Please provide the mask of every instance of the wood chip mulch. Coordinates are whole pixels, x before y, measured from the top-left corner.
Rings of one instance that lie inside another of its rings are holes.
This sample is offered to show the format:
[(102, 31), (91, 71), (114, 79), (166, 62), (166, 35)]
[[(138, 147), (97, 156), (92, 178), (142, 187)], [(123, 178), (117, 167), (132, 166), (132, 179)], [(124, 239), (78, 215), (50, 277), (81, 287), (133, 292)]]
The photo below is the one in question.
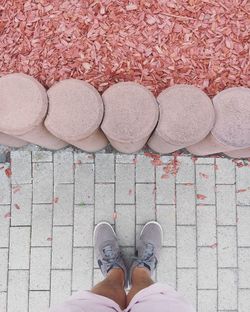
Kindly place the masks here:
[(188, 83), (198, 86), (212, 96), (226, 87), (235, 86), (250, 87), (250, 0), (136, 0), (132, 1), (122, 0), (25, 0), (1, 0), (0, 5), (0, 71), (1, 75), (13, 72), (23, 72), (35, 77), (48, 88), (56, 81), (71, 77), (86, 80), (98, 88), (101, 92), (111, 85), (119, 81), (136, 81), (148, 87), (156, 94), (165, 88), (177, 83)]

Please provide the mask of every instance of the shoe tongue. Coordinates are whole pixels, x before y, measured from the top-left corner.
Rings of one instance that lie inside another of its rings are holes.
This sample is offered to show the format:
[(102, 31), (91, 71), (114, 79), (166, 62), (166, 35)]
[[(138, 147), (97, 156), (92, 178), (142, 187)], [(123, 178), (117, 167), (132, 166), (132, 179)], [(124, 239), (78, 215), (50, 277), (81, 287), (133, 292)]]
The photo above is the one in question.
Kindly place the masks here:
[(148, 260), (153, 256), (154, 252), (154, 246), (150, 243), (146, 243), (145, 246), (142, 257), (144, 261), (145, 260)]

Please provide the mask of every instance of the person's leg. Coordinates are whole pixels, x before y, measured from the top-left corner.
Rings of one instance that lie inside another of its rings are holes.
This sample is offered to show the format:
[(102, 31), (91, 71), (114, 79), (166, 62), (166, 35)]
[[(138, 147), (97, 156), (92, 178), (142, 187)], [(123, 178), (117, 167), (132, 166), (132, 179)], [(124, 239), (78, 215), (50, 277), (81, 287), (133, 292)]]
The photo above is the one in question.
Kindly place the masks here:
[(130, 271), (130, 284), (133, 286), (127, 296), (127, 304), (128, 306), (132, 299), (139, 291), (152, 285), (154, 282), (151, 278), (152, 274), (156, 268), (158, 262), (160, 251), (162, 244), (163, 234), (162, 229), (159, 223), (153, 221), (146, 224), (142, 230), (138, 243), (137, 250), (137, 256), (136, 260), (132, 264)]
[(126, 308), (126, 293), (124, 289), (124, 274), (123, 270), (118, 268), (114, 268), (109, 271), (105, 279), (96, 285), (92, 288), (91, 292), (108, 298), (113, 300), (114, 301), (119, 305), (122, 310)]
[(125, 309), (126, 305), (126, 294), (124, 290), (124, 286), (126, 281), (127, 274), (127, 270), (124, 263), (118, 243), (116, 235), (111, 225), (105, 222), (100, 222), (96, 227), (94, 233), (94, 244), (97, 257), (97, 262), (105, 278), (105, 279), (94, 287), (91, 292), (108, 298), (116, 302), (121, 308), (121, 309)]
[(141, 290), (154, 284), (154, 282), (151, 278), (150, 273), (148, 269), (136, 267), (133, 271), (131, 279), (132, 285), (132, 286), (127, 296), (127, 305), (131, 302), (132, 298)]

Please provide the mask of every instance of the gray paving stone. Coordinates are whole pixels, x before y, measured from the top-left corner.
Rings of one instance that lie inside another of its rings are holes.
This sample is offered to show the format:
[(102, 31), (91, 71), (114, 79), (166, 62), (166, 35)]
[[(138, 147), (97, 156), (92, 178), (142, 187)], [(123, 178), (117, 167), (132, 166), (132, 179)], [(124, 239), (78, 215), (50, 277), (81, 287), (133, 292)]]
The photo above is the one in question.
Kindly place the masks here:
[(52, 253), (52, 269), (71, 269), (72, 263), (72, 237), (73, 233), (72, 228), (71, 226), (62, 226), (58, 227), (53, 227)]
[(158, 282), (162, 283), (166, 283), (170, 286), (176, 289), (176, 248), (170, 247), (165, 247), (161, 249), (161, 254), (159, 262), (157, 269), (157, 278)]
[(32, 151), (32, 161), (35, 162), (52, 162), (53, 158), (53, 155), (51, 151)]
[(221, 310), (237, 310), (237, 270), (235, 269), (219, 269), (218, 272), (218, 309)]
[(0, 292), (0, 311), (1, 311), (5, 312), (7, 308), (7, 293), (5, 292)]
[(210, 165), (196, 165), (196, 177), (197, 197), (197, 203), (200, 204), (215, 204), (215, 175), (214, 166)]
[(95, 187), (95, 222), (96, 224), (102, 221), (106, 221), (112, 223), (113, 225), (114, 221), (114, 184), (96, 184)]
[(94, 224), (94, 206), (92, 205), (76, 205), (74, 211), (74, 246), (77, 247), (89, 247), (93, 245), (92, 238), (93, 238)]
[(115, 220), (115, 227), (118, 238), (118, 239), (120, 246), (134, 246), (135, 244), (135, 206), (133, 205), (116, 205), (116, 210), (117, 216)]
[(71, 152), (66, 152), (62, 151), (64, 152), (56, 152), (54, 155), (54, 182), (55, 184), (64, 183), (73, 183), (73, 153)]
[(95, 154), (83, 152), (74, 152), (74, 161), (75, 167), (80, 164), (89, 163), (94, 163), (95, 155)]
[(177, 271), (177, 287), (178, 291), (196, 308), (197, 287), (196, 278), (197, 273), (196, 269), (182, 269), (178, 268)]
[(124, 247), (125, 246), (121, 247), (121, 251), (124, 259), (125, 264), (128, 268), (131, 264), (131, 261), (132, 257), (136, 256), (135, 255), (135, 248), (133, 247), (126, 247), (128, 246)]
[(217, 224), (220, 225), (235, 225), (236, 223), (236, 205), (235, 190), (235, 186), (233, 185), (217, 185), (216, 188), (216, 194), (217, 216)]
[(242, 288), (246, 288), (250, 289), (250, 248), (239, 248), (238, 251), (239, 270), (239, 287)]
[(51, 307), (55, 306), (64, 302), (71, 294), (71, 270), (51, 270), (51, 294), (50, 303)]
[(161, 224), (163, 231), (163, 245), (166, 246), (176, 246), (176, 213), (175, 206), (173, 205), (157, 205), (157, 221)]
[(214, 164), (215, 162), (215, 158), (213, 157), (197, 157), (197, 160), (194, 156), (193, 160), (196, 165), (204, 164), (202, 165)]
[(74, 248), (73, 251), (73, 261), (72, 282), (72, 290), (87, 290), (91, 288), (92, 284), (92, 280), (93, 260), (93, 249), (91, 248)]
[(76, 166), (75, 171), (75, 204), (94, 204), (94, 165), (92, 164), (84, 164)]
[(52, 203), (53, 199), (53, 167), (52, 163), (33, 163), (33, 203), (39, 203), (37, 204), (46, 203)]
[(50, 296), (49, 291), (30, 291), (29, 294), (29, 312), (46, 311), (49, 309), (49, 304)]
[(248, 166), (240, 167), (236, 166), (236, 184), (237, 204), (240, 205), (250, 205), (250, 166), (246, 167)]
[(53, 224), (56, 225), (73, 225), (73, 199), (74, 195), (73, 184), (57, 184), (59, 185), (55, 185), (54, 197), (53, 212)]
[(154, 184), (136, 184), (136, 223), (139, 224), (144, 224), (149, 221), (154, 220), (156, 219), (155, 199)]
[(10, 210), (10, 206), (8, 205), (0, 205), (0, 239), (0, 247), (8, 247), (9, 245), (9, 235), (10, 217), (11, 217)]
[(235, 184), (235, 166), (234, 162), (230, 159), (222, 158), (216, 158), (216, 184)]
[(196, 219), (195, 198), (195, 189), (194, 185), (178, 185), (177, 183), (176, 188), (176, 202), (177, 220), (177, 224), (182, 225), (195, 225), (196, 223)]
[(184, 268), (192, 268), (196, 267), (197, 263), (196, 262), (196, 230), (194, 226), (177, 226), (177, 267), (179, 268), (183, 267)]
[(212, 248), (206, 247), (200, 247), (202, 248), (198, 248), (198, 288), (201, 289), (217, 289), (217, 250)]
[(239, 292), (239, 310), (237, 311), (242, 312), (247, 312), (249, 311), (250, 297), (250, 289), (240, 289)]
[(220, 227), (217, 229), (218, 235), (218, 266), (221, 267), (237, 267), (237, 250), (236, 231), (236, 227), (230, 227), (222, 226), (224, 227)]
[(30, 284), (29, 289), (32, 290), (50, 290), (50, 272), (51, 252), (51, 248), (45, 247), (40, 247), (36, 248), (32, 247), (31, 249), (30, 262)]
[(22, 184), (24, 185), (16, 186), (12, 186), (12, 196), (11, 217), (11, 225), (14, 226), (20, 226), (31, 225), (31, 221), (32, 201), (32, 185), (30, 184)]
[(116, 190), (116, 199), (115, 199), (117, 204), (131, 204), (135, 203), (135, 166), (132, 164), (116, 164), (116, 182), (115, 186)]
[(10, 230), (10, 237), (9, 258), (9, 269), (29, 269), (29, 264), (30, 258), (29, 260), (30, 248), (30, 227), (11, 227)]
[(33, 205), (32, 222), (31, 244), (31, 246), (51, 246), (52, 236), (52, 205), (46, 204), (42, 205)]
[(238, 245), (241, 247), (250, 247), (250, 223), (250, 206), (238, 206), (237, 208), (238, 220), (237, 224), (238, 236)]
[(217, 243), (216, 230), (216, 210), (215, 206), (205, 206), (201, 205), (203, 206), (197, 206), (197, 242), (198, 246), (211, 246)]
[(155, 168), (152, 163), (152, 159), (143, 155), (137, 155), (136, 162), (136, 183), (147, 183), (145, 182), (153, 183), (155, 179)]
[(136, 155), (132, 154), (133, 155), (121, 154), (116, 154), (116, 163), (119, 164), (135, 164), (136, 162)]
[[(224, 158), (198, 158), (186, 156), (161, 156), (162, 165), (153, 165), (152, 158), (145, 156), (142, 152), (138, 155), (109, 154), (103, 153), (91, 154), (68, 149), (54, 154), (61, 153), (62, 161), (66, 163), (65, 173), (60, 159), (53, 159), (53, 152), (38, 150), (24, 155), (29, 158), (27, 167), (38, 166), (39, 170), (35, 171), (34, 188), (31, 195), (32, 182), (26, 179), (24, 184), (16, 184), (10, 173), (5, 171), (10, 164), (0, 165), (0, 311), (9, 312), (5, 307), (7, 291), (6, 278), (7, 274), (6, 257), (14, 253), (16, 259), (21, 255), (20, 269), (8, 270), (9, 277), (13, 272), (27, 272), (27, 280), (22, 277), (16, 284), (24, 290), (20, 308), (18, 299), (12, 300), (10, 309), (24, 312), (29, 311), (47, 311), (51, 294), (51, 304), (62, 302), (80, 288), (90, 289), (93, 283), (104, 279), (93, 256), (92, 238), (95, 222), (106, 220), (115, 225), (125, 258), (128, 264), (135, 253), (134, 245), (145, 222), (156, 218), (161, 223), (164, 233), (163, 247), (158, 268), (153, 278), (161, 282), (176, 286), (198, 307), (198, 312), (248, 312), (250, 302), (249, 291), (250, 208), (248, 203), (249, 167)], [(12, 226), (11, 230), (31, 228), (31, 243), (25, 244), (20, 235), (21, 244), (13, 250), (13, 242), (9, 245), (9, 236), (10, 220)], [(43, 196), (41, 203), (34, 205), (30, 212), (31, 199), (35, 192)], [(51, 243), (53, 242), (54, 262), (56, 253), (56, 269), (51, 268), (52, 252)], [(16, 173), (22, 172), (23, 160), (16, 163)], [(173, 159), (178, 161), (179, 169), (175, 178)], [(61, 234), (52, 235), (53, 222), (55, 228), (62, 230)], [(53, 175), (54, 167), (61, 166), (55, 180)], [(9, 296), (14, 294), (13, 281), (9, 286)], [(197, 186), (197, 193), (206, 197), (194, 198), (194, 191)], [(138, 182), (135, 187), (135, 169), (137, 165)], [(234, 165), (237, 172), (236, 185), (234, 179)], [(189, 197), (185, 191), (192, 187), (192, 192)], [(50, 176), (51, 182), (47, 183), (46, 171)], [(237, 212), (235, 206), (235, 193), (238, 201)], [(71, 228), (70, 235), (65, 232), (64, 228)], [(50, 193), (49, 204), (44, 195)], [(216, 273), (219, 269), (217, 290)], [(217, 294), (219, 298), (219, 305), (217, 308)], [(70, 161), (65, 155), (71, 154)], [(155, 169), (156, 176), (151, 178)], [(45, 173), (41, 165), (46, 167)], [(237, 307), (237, 292), (239, 297)], [(218, 251), (219, 266), (217, 262)], [(30, 284), (29, 296), (27, 295)]]
[(12, 151), (11, 154), (11, 169), (12, 173), (11, 178), (12, 184), (20, 184), (31, 183), (31, 152), (27, 151)]
[(95, 268), (94, 271), (93, 277), (93, 281), (92, 286), (93, 286), (101, 282), (104, 278), (102, 273), (100, 269), (99, 268)]
[(7, 164), (1, 164), (0, 162), (0, 182), (1, 180), (0, 187), (0, 205), (10, 204), (11, 195), (10, 182), (10, 177), (8, 177), (6, 173), (8, 173), (9, 167), (9, 165)]
[(7, 311), (10, 312), (21, 312), (28, 311), (28, 294), (29, 276), (29, 272), (26, 270), (11, 270), (9, 271), (8, 282), (8, 302)]
[(3, 248), (1, 249), (0, 250), (0, 292), (8, 291), (7, 290), (7, 286), (8, 268), (8, 250), (7, 248)]
[(142, 230), (144, 226), (143, 224), (136, 224), (136, 237), (135, 241), (136, 239), (135, 246), (136, 248), (138, 245), (140, 235)]
[(157, 166), (156, 169), (156, 203), (159, 204), (175, 204), (176, 200), (175, 197), (175, 178), (173, 175), (169, 175), (166, 179), (165, 174), (163, 170), (164, 166)]
[(215, 290), (198, 290), (198, 311), (207, 312), (217, 312), (217, 291)]
[(114, 177), (114, 155), (112, 154), (96, 154), (95, 160), (96, 172), (96, 182), (99, 183), (109, 183), (114, 182), (115, 178)]
[(185, 156), (178, 156), (177, 159), (180, 165), (179, 164), (179, 169), (176, 176), (176, 183), (194, 183), (194, 164), (193, 160), (189, 157)]

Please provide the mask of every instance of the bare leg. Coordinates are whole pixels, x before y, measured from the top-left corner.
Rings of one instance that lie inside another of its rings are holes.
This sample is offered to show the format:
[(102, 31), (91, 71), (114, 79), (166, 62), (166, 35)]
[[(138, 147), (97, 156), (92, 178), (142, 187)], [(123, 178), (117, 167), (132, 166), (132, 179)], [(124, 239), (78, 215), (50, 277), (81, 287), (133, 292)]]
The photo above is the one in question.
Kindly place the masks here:
[(108, 298), (114, 301), (119, 305), (122, 310), (126, 308), (126, 294), (124, 290), (124, 274), (123, 270), (118, 268), (114, 268), (109, 271), (106, 278), (101, 282), (94, 286), (91, 292)]
[(127, 305), (128, 305), (134, 296), (141, 290), (153, 284), (154, 284), (154, 282), (151, 278), (150, 276), (150, 272), (145, 268), (143, 268), (135, 267), (132, 274), (132, 287), (127, 296)]

